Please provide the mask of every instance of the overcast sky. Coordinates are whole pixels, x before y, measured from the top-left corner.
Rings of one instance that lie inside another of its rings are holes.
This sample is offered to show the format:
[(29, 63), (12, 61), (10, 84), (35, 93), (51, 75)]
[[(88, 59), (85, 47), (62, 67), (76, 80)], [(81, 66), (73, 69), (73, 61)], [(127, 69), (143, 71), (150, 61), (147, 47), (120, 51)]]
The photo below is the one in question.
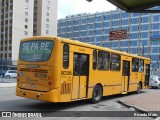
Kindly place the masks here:
[(108, 0), (94, 0), (91, 2), (89, 2), (85, 0), (58, 0), (58, 19), (63, 18), (64, 18), (69, 15), (77, 14), (82, 13), (91, 13), (100, 12), (114, 10), (117, 8), (115, 6), (108, 2), (106, 1)]

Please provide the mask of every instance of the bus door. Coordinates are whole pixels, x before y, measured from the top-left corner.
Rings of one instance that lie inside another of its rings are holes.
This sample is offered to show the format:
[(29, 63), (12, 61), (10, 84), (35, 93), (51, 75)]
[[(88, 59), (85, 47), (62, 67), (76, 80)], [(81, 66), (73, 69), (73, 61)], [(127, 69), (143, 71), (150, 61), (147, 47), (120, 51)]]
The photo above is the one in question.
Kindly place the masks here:
[(150, 66), (151, 65), (147, 64), (145, 66), (145, 86), (148, 86), (149, 84), (150, 72)]
[(123, 65), (122, 78), (122, 92), (127, 92), (129, 89), (130, 75), (130, 61), (127, 61), (123, 60)]
[(74, 53), (73, 64), (73, 73), (72, 88), (72, 99), (86, 98), (87, 96), (88, 83), (89, 69), (89, 55), (77, 53)]

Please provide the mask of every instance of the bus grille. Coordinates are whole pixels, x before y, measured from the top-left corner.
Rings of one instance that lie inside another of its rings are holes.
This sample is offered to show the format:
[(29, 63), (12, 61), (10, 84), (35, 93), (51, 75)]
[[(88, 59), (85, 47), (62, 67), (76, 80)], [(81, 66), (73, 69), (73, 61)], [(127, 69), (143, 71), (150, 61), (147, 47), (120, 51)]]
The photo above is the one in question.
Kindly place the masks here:
[(71, 92), (71, 83), (63, 83), (61, 89), (61, 94), (70, 94)]

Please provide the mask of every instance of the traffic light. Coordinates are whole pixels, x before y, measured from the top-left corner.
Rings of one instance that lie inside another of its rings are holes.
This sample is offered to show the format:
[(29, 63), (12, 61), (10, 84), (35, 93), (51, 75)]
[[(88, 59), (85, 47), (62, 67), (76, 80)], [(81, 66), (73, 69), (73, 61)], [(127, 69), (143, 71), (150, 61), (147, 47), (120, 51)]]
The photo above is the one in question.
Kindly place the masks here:
[(87, 0), (85, 1), (91, 2), (93, 0)]

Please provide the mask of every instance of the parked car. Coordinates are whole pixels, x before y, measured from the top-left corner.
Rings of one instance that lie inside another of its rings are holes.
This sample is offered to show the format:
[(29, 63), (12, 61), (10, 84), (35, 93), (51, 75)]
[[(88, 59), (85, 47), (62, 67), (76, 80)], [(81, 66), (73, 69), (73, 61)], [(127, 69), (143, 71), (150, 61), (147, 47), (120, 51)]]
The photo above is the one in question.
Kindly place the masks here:
[(159, 90), (160, 86), (160, 77), (155, 75), (151, 75), (153, 76), (150, 76), (149, 85), (151, 88), (158, 88)]
[(9, 78), (13, 77), (13, 78), (17, 77), (17, 71), (15, 70), (8, 70), (5, 74), (6, 79), (7, 78)]
[(3, 77), (5, 76), (5, 71), (0, 70), (0, 76)]

